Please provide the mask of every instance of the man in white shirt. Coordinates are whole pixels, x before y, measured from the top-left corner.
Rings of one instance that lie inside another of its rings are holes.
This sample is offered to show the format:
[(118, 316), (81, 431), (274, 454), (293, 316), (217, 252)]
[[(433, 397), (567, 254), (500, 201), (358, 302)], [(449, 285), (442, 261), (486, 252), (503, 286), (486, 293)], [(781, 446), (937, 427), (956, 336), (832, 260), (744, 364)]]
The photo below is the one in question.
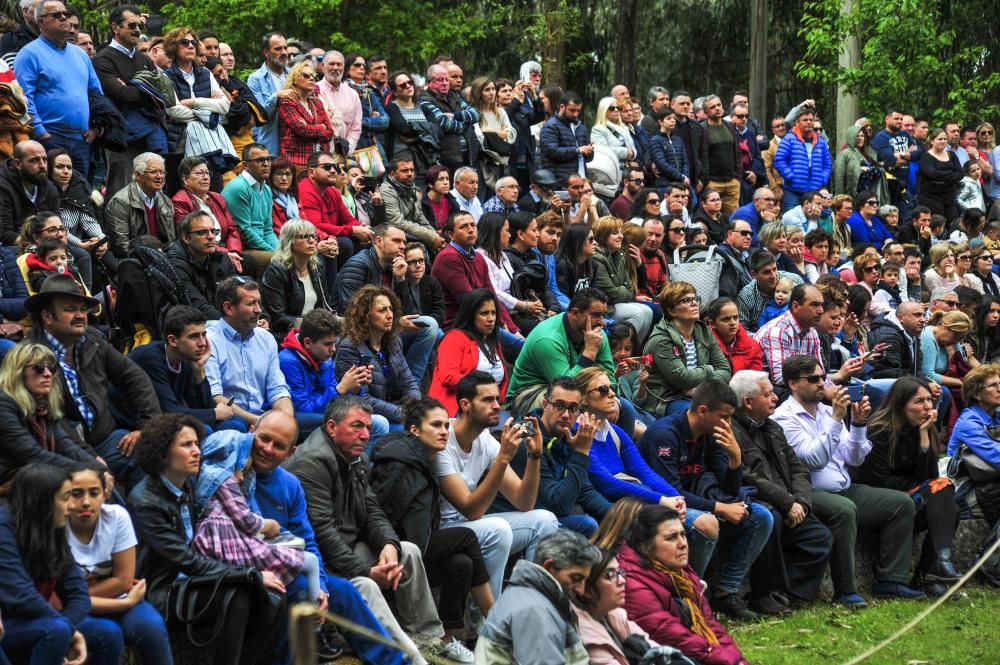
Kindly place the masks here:
[(832, 406), (823, 405), (825, 372), (813, 356), (793, 355), (784, 360), (782, 376), (791, 396), (774, 411), (773, 420), (783, 428), (787, 440), (799, 459), (810, 469), (813, 488), (811, 495), (814, 513), (833, 532), (834, 544), (831, 559), (831, 572), (834, 588), (834, 602), (855, 608), (867, 607), (867, 603), (856, 591), (854, 558), (858, 527), (879, 532), (880, 550), (872, 591), (875, 596), (908, 599), (925, 598), (924, 593), (909, 587), (915, 502), (906, 494), (899, 491), (852, 483), (847, 466), (860, 466), (873, 446), (867, 438), (867, 421), (872, 408), (867, 397), (853, 403), (843, 387), (836, 392)]
[(461, 167), (455, 171), (454, 180), (454, 186), (450, 193), (458, 205), (460, 209), (471, 214), (477, 223), (484, 212), (482, 204), (477, 195), (479, 186), (478, 176), (476, 170), (470, 167)]
[[(451, 424), (446, 449), (437, 455), (435, 465), (441, 488), (441, 527), (461, 525), (473, 530), (479, 540), (494, 596), (500, 596), (505, 566), (510, 554), (524, 551), (526, 560), (534, 560), (534, 548), (540, 540), (559, 529), (558, 519), (550, 511), (535, 509), (539, 484), (542, 443), (540, 427), (534, 418), (525, 419), (530, 425), (508, 422), (503, 427), (500, 442), (493, 438), (489, 430), (498, 424), (501, 409), (498, 383), (488, 372), (474, 371), (462, 378), (457, 385), (458, 416)], [(527, 448), (527, 462), (522, 478), (508, 465), (522, 442)], [(486, 515), (498, 492), (520, 511)]]

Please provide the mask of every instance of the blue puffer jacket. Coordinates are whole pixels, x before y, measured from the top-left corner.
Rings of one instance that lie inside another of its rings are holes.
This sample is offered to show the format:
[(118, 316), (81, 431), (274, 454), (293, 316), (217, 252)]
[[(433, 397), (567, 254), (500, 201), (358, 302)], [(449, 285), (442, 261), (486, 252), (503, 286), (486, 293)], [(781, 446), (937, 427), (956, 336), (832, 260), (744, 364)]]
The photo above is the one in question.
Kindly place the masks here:
[(685, 146), (683, 140), (677, 135), (668, 136), (659, 132), (651, 138), (650, 145), (652, 161), (656, 166), (660, 173), (656, 183), (659, 188), (670, 183), (682, 182), (685, 176), (690, 178), (690, 170), (687, 159)]
[(23, 319), (27, 314), (23, 304), (28, 296), (27, 286), (17, 264), (15, 254), (9, 249), (5, 247), (0, 247), (0, 317), (4, 320), (14, 322)]
[[(560, 115), (555, 115), (544, 124), (540, 136), (540, 150), (542, 162), (542, 168), (552, 171), (558, 181), (562, 184), (568, 176), (578, 172), (578, 147), (590, 144), (589, 131), (581, 121), (576, 125), (575, 132), (568, 121), (563, 119)], [(584, 159), (588, 161), (592, 160), (592, 155)]]
[(820, 189), (828, 184), (832, 171), (832, 161), (827, 144), (814, 134), (812, 138), (813, 146), (811, 164), (808, 155), (806, 145), (798, 133), (797, 127), (786, 134), (779, 144), (774, 159), (774, 166), (784, 179), (784, 189), (800, 194), (812, 190)]

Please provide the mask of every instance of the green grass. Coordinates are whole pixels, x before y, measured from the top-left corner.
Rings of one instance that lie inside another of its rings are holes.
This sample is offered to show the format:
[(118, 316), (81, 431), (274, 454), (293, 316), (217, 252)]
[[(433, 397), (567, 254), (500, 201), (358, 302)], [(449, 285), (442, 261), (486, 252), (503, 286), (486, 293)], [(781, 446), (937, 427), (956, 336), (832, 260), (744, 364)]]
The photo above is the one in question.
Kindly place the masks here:
[[(867, 610), (855, 611), (818, 603), (813, 607), (795, 612), (788, 619), (768, 619), (759, 623), (729, 625), (732, 634), (750, 662), (756, 665), (809, 665), (818, 664), (839, 665), (884, 640), (926, 608), (929, 601), (873, 601)], [(917, 665), (1000, 664), (1000, 624), (1000, 591), (973, 586), (966, 589), (968, 597), (948, 600), (909, 632), (865, 661), (864, 665)]]

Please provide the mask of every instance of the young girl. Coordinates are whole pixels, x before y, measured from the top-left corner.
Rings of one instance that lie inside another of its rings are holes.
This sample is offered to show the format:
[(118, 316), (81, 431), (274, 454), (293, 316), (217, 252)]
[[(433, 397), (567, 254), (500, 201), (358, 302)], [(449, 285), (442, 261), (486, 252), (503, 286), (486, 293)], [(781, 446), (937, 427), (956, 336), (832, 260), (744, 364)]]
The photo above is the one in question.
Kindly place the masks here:
[(794, 287), (794, 282), (789, 278), (785, 277), (778, 280), (773, 297), (769, 300), (762, 313), (758, 321), (758, 329), (762, 327), (768, 322), (779, 317), (789, 310), (789, 304), (791, 293)]
[[(645, 397), (646, 389), (646, 382), (649, 376), (648, 366), (628, 360), (641, 353), (636, 330), (630, 323), (617, 323), (612, 327), (609, 341), (615, 366), (615, 375), (618, 381), (618, 388), (620, 396), (634, 403)], [(641, 421), (648, 426), (653, 424), (656, 420), (653, 415), (637, 409), (638, 415)]]
[(71, 274), (82, 289), (83, 285), (79, 274), (71, 264), (69, 258), (69, 248), (66, 242), (56, 238), (45, 238), (36, 245), (34, 252), (26, 255), (26, 262), (28, 269), (28, 279), (30, 287), (33, 293), (37, 293), (45, 279), (54, 274)]
[(114, 622), (118, 625), (125, 644), (137, 648), (143, 665), (171, 665), (173, 661), (168, 634), (163, 618), (145, 599), (146, 581), (135, 579), (137, 539), (128, 513), (123, 506), (104, 503), (108, 494), (103, 470), (96, 465), (82, 464), (70, 473), (72, 486), (68, 511), (69, 528), (67, 532), (71, 552), (89, 587), (92, 614)]

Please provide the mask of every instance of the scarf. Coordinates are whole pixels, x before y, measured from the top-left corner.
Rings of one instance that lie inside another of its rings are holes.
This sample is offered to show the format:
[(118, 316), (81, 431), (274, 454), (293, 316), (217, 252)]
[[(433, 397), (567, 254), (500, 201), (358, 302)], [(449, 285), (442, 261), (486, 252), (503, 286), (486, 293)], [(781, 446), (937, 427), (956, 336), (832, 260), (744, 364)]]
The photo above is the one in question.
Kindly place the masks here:
[(712, 645), (719, 645), (719, 639), (712, 630), (701, 611), (695, 594), (693, 582), (682, 573), (676, 573), (656, 561), (651, 561), (652, 569), (670, 577), (679, 596), (679, 602), (686, 603), (691, 622), (689, 629), (695, 634), (703, 638)]
[(47, 429), (49, 412), (48, 395), (42, 396), (40, 395), (35, 397), (35, 411), (28, 419), (27, 424), (29, 429), (35, 437), (40, 446), (50, 452), (54, 452), (54, 440), (50, 440)]

